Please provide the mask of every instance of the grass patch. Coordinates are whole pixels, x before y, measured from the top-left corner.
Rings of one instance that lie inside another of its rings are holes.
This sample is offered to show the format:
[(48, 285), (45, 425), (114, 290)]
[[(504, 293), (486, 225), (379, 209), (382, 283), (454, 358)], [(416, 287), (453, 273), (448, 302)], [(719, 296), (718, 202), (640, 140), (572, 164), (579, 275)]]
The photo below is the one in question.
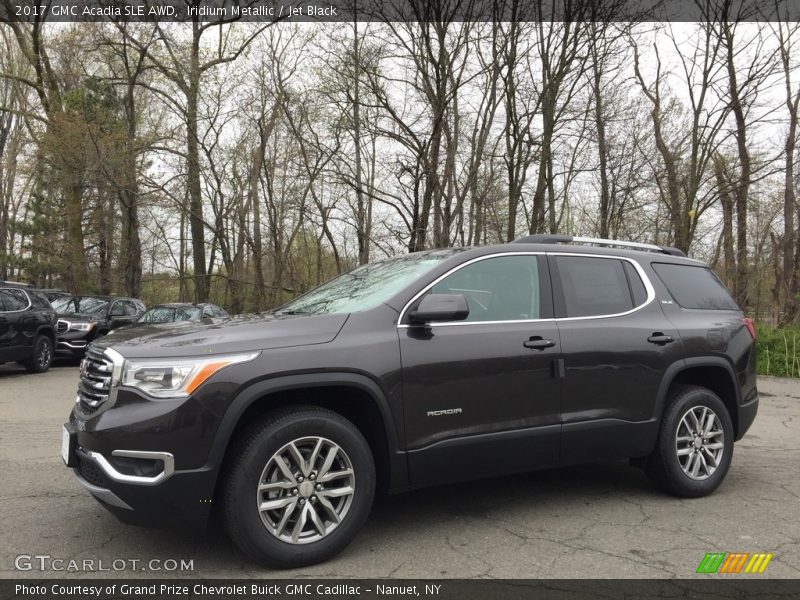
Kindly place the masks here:
[(757, 324), (757, 356), (758, 374), (782, 377), (800, 377), (800, 336), (800, 326), (794, 326), (772, 327), (768, 325)]

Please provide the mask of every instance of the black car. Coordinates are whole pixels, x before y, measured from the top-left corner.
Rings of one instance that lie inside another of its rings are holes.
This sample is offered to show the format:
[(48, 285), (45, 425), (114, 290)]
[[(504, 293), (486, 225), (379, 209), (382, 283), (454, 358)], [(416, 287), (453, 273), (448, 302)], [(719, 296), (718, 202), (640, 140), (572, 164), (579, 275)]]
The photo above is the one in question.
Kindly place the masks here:
[(110, 296), (68, 296), (55, 299), (51, 304), (58, 314), (56, 354), (62, 356), (83, 357), (89, 343), (116, 328), (133, 323), (146, 311), (145, 305), (139, 299)]
[(9, 282), (0, 282), (0, 363), (15, 361), (24, 366), (29, 372), (40, 373), (48, 370), (52, 362), (55, 339), (56, 314), (43, 294), (31, 286)]
[(59, 299), (70, 297), (71, 295), (70, 293), (63, 290), (50, 288), (46, 288), (40, 290), (51, 304)]
[(210, 324), (229, 318), (228, 312), (213, 303), (166, 303), (153, 306), (148, 309), (134, 322), (111, 331), (108, 333), (125, 332), (132, 332), (153, 325), (158, 325), (174, 323), (181, 323), (202, 322)]
[(657, 487), (682, 498), (708, 495), (721, 484), (731, 464), (734, 445), (751, 426), (757, 411), (755, 329), (708, 266), (673, 249), (618, 241), (532, 235), (516, 243), (479, 248), (424, 251), (357, 268), (292, 301), (269, 316), (233, 319), (217, 325), (198, 325), (115, 343), (109, 337), (92, 344), (79, 386), (79, 398), (63, 431), (63, 457), (82, 483), (103, 505), (126, 522), (197, 525), (217, 511), (232, 539), (256, 560), (280, 567), (305, 565), (331, 558), (352, 540), (368, 516), (376, 490), (395, 491), (598, 460), (625, 459), (643, 467)]

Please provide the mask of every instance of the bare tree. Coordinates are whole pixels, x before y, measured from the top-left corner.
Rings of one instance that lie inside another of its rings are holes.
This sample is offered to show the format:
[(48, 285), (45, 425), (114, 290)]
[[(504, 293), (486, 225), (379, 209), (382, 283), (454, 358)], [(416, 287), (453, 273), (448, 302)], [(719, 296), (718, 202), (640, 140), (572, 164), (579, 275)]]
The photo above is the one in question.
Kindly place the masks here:
[[(198, 106), (204, 77), (219, 66), (236, 61), (250, 45), (271, 23), (254, 27), (240, 35), (238, 29), (232, 26), (230, 20), (202, 22), (200, 16), (194, 15), (190, 23), (191, 33), (188, 39), (160, 24), (156, 25), (158, 44), (147, 44), (128, 34), (128, 28), (119, 29), (141, 53), (146, 55), (152, 63), (179, 91), (185, 101), (182, 105), (175, 102), (171, 91), (151, 88), (180, 112), (184, 120), (186, 129), (186, 152), (189, 199), (188, 207), (191, 236), (196, 302), (208, 300), (209, 286), (207, 271), (205, 245), (205, 226), (203, 216), (202, 179), (200, 156), (200, 138)], [(216, 37), (213, 51), (209, 57), (207, 52), (201, 52), (204, 38), (209, 36)]]
[[(785, 96), (785, 105), (788, 123), (784, 147), (783, 223), (783, 234), (781, 242), (782, 268), (780, 275), (780, 288), (785, 320), (796, 320), (800, 311), (798, 294), (800, 290), (799, 257), (796, 230), (800, 209), (797, 203), (795, 190), (797, 186), (795, 167), (796, 158), (795, 154), (798, 132), (798, 119), (800, 115), (800, 84), (795, 84), (793, 78), (797, 69), (797, 45), (800, 34), (800, 25), (779, 20), (772, 28), (779, 42), (780, 60), (783, 73)], [(776, 2), (776, 10), (780, 9)]]

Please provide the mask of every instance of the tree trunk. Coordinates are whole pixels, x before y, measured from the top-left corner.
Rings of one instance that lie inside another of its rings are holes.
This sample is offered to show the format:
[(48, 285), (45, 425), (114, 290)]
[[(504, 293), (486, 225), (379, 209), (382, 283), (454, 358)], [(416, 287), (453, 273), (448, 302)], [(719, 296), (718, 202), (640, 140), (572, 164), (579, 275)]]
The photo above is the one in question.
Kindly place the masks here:
[(793, 321), (798, 317), (798, 281), (797, 266), (795, 262), (795, 217), (797, 210), (795, 191), (795, 176), (794, 169), (798, 119), (798, 105), (800, 105), (800, 88), (794, 99), (787, 97), (787, 105), (789, 109), (790, 121), (785, 146), (784, 207), (784, 231), (782, 243), (782, 286), (784, 301), (784, 320)]
[(353, 135), (355, 150), (355, 187), (357, 210), (357, 232), (358, 258), (359, 264), (365, 264), (369, 262), (370, 254), (370, 241), (367, 232), (369, 228), (367, 221), (367, 212), (365, 196), (363, 189), (362, 172), (361, 123), (360, 88), (360, 48), (358, 34), (358, 21), (353, 21), (353, 68), (354, 72), (353, 79), (353, 114), (354, 126)]
[(736, 276), (736, 259), (734, 249), (733, 222), (734, 203), (730, 193), (730, 185), (724, 171), (723, 159), (718, 155), (714, 159), (715, 176), (723, 215), (722, 239), (723, 259), (724, 263), (723, 278), (729, 287), (734, 287)]
[(194, 32), (189, 69), (190, 69), (187, 96), (187, 108), (186, 112), (187, 128), (187, 174), (189, 190), (189, 219), (192, 247), (195, 293), (195, 302), (204, 302), (208, 300), (208, 280), (206, 272), (205, 231), (203, 216), (203, 206), (199, 152), (198, 121), (198, 105), (200, 76), (199, 57), (199, 43), (198, 24), (196, 20), (193, 24)]
[(606, 138), (606, 123), (601, 88), (601, 71), (595, 54), (595, 60), (592, 61), (593, 71), (594, 117), (597, 135), (600, 182), (599, 227), (599, 237), (605, 239), (609, 238), (610, 205), (611, 201), (610, 196), (607, 158), (608, 160), (608, 144)]
[(62, 167), (62, 175), (64, 182), (66, 223), (66, 234), (64, 259), (65, 283), (66, 288), (70, 293), (77, 294), (83, 291), (87, 280), (86, 261), (82, 223), (82, 188), (81, 175), (63, 160)]
[(139, 197), (137, 173), (137, 156), (135, 150), (136, 146), (137, 124), (135, 100), (135, 81), (129, 81), (126, 91), (125, 100), (125, 108), (127, 125), (126, 132), (126, 147), (124, 158), (122, 188), (119, 195), (122, 212), (121, 219), (122, 225), (120, 255), (120, 268), (122, 272), (125, 292), (132, 297), (138, 298), (141, 293), (142, 263), (142, 252), (139, 228), (138, 205)]

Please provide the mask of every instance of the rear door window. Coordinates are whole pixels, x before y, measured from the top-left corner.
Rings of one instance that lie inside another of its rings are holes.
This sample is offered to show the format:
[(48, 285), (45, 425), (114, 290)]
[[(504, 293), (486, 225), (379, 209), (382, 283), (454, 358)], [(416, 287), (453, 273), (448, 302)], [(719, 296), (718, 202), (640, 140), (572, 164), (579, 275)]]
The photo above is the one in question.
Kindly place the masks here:
[(664, 263), (654, 263), (652, 266), (669, 291), (673, 298), (681, 307), (689, 309), (725, 310), (740, 310), (724, 285), (709, 267)]
[(626, 273), (621, 260), (612, 258), (573, 256), (556, 256), (555, 260), (561, 281), (567, 317), (603, 316), (627, 312), (635, 307)]

